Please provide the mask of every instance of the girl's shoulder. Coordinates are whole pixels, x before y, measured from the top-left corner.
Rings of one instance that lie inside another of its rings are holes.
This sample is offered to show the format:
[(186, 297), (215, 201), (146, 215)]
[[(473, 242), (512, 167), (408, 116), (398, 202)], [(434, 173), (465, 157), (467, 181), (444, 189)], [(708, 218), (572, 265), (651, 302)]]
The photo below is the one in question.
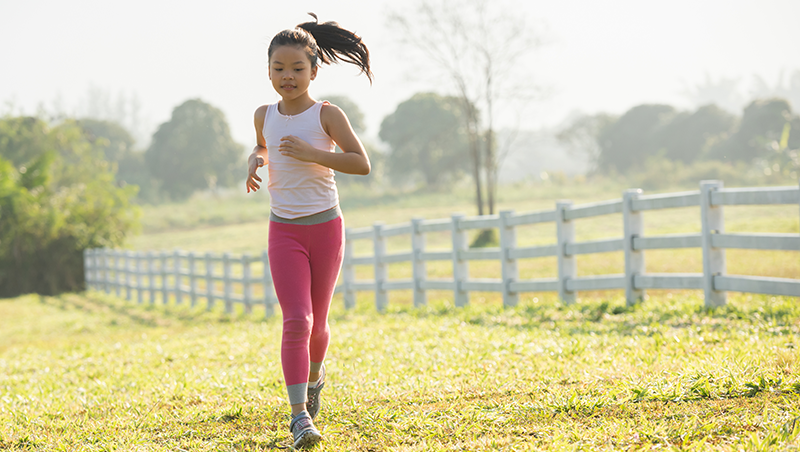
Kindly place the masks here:
[(320, 122), (323, 129), (329, 136), (331, 135), (330, 130), (334, 128), (342, 127), (343, 123), (348, 121), (345, 113), (341, 108), (327, 101), (323, 101), (320, 112)]
[(270, 105), (261, 105), (255, 110), (254, 114), (254, 118), (263, 120), (266, 116), (268, 109)]
[(320, 111), (320, 117), (322, 121), (330, 120), (334, 120), (341, 117), (346, 117), (346, 116), (342, 109), (334, 104), (327, 101), (321, 101), (322, 105)]

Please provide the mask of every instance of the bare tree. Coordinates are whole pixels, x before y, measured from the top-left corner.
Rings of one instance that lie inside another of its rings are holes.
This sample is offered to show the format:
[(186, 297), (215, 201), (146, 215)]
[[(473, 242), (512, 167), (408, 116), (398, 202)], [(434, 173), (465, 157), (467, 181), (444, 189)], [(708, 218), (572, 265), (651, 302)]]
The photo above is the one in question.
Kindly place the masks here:
[(426, 74), (444, 76), (449, 80), (461, 102), (465, 120), (479, 216), (484, 214), (484, 182), (486, 195), (485, 203), (490, 215), (495, 212), (498, 167), (499, 163), (495, 130), (498, 111), (502, 108), (510, 108), (511, 103), (532, 98), (535, 89), (525, 63), (532, 52), (538, 48), (542, 41), (527, 21), (520, 8), (506, 1), (468, 0), (418, 0), (410, 7), (390, 15), (390, 24), (400, 30), (402, 42), (427, 57), (415, 63), (429, 70)]

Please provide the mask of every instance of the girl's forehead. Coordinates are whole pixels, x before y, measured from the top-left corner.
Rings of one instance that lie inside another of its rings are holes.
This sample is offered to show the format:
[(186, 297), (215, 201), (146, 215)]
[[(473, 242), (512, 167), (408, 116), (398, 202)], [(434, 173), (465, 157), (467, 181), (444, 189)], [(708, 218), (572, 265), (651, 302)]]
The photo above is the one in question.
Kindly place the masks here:
[(283, 45), (276, 47), (273, 51), (269, 62), (278, 62), (286, 64), (293, 64), (297, 62), (310, 63), (310, 60), (303, 46), (299, 45)]

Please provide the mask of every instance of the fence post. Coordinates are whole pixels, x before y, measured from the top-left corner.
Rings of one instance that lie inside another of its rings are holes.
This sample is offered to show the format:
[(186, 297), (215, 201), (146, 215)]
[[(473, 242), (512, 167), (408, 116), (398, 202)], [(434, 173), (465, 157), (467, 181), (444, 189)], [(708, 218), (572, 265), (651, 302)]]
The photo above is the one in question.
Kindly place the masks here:
[(114, 279), (115, 275), (113, 274), (114, 262), (113, 250), (111, 249), (104, 248), (104, 262), (106, 293), (111, 294), (114, 287)]
[(142, 267), (142, 262), (143, 252), (135, 252), (135, 261), (136, 277), (137, 299), (137, 303), (142, 305), (143, 301), (143, 296)]
[(102, 279), (101, 274), (102, 270), (101, 261), (101, 257), (102, 249), (95, 249), (93, 254), (94, 264), (94, 289), (98, 291), (102, 290)]
[(94, 250), (94, 263), (95, 267), (94, 286), (95, 290), (99, 291), (103, 289), (103, 283), (101, 274), (102, 272), (102, 248)]
[(102, 262), (101, 266), (103, 274), (102, 277), (102, 290), (106, 293), (111, 293), (110, 267), (110, 259), (108, 255), (109, 250), (105, 247), (101, 249), (101, 258)]
[(376, 222), (373, 226), (374, 235), (373, 239), (374, 245), (374, 268), (375, 290), (375, 301), (376, 307), (379, 312), (384, 312), (388, 304), (388, 292), (384, 289), (383, 284), (388, 278), (388, 269), (387, 263), (383, 262), (383, 258), (386, 253), (386, 239), (382, 235), (384, 225), (380, 222)]
[(102, 263), (100, 268), (102, 272), (102, 288), (106, 293), (110, 293), (110, 286), (109, 273), (108, 265), (109, 265), (107, 253), (108, 251), (105, 247), (99, 250)]
[(632, 201), (638, 198), (642, 193), (642, 189), (628, 189), (623, 192), (623, 221), (624, 239), (625, 283), (626, 305), (631, 306), (644, 300), (645, 292), (643, 289), (636, 289), (634, 283), (634, 279), (636, 275), (645, 273), (645, 258), (643, 250), (635, 250), (633, 247), (634, 238), (644, 235), (643, 214), (639, 211), (632, 210)]
[(106, 264), (105, 266), (107, 274), (106, 277), (107, 284), (107, 288), (106, 292), (110, 294), (113, 288), (115, 291), (115, 282), (116, 274), (114, 271), (114, 249), (105, 249), (106, 260)]
[(463, 258), (462, 252), (468, 250), (468, 244), (467, 231), (460, 228), (460, 220), (465, 216), (462, 214), (453, 214), (451, 218), (452, 235), (452, 241), (454, 288), (454, 300), (455, 306), (460, 307), (466, 306), (469, 302), (469, 293), (463, 290), (463, 286), (469, 275), (468, 261)]
[(711, 308), (725, 305), (727, 301), (727, 292), (714, 290), (714, 276), (726, 274), (726, 260), (724, 248), (716, 248), (711, 246), (711, 238), (712, 234), (724, 233), (724, 218), (722, 206), (715, 206), (711, 204), (711, 193), (724, 187), (722, 181), (708, 180), (700, 183), (701, 199), (702, 246), (705, 306)]
[(168, 283), (167, 260), (167, 253), (164, 251), (159, 252), (160, 258), (160, 266), (161, 284), (162, 300), (162, 304), (167, 304), (169, 299), (168, 288)]
[(265, 317), (273, 316), (274, 311), (274, 306), (276, 303), (276, 297), (274, 292), (274, 288), (272, 283), (268, 251), (264, 250), (262, 253), (263, 271), (262, 279), (263, 281), (264, 303), (265, 309)]
[(115, 294), (117, 297), (121, 297), (122, 282), (121, 265), (122, 257), (122, 253), (117, 250), (111, 250), (112, 254), (114, 263), (114, 278)]
[(501, 272), (504, 286), (503, 299), (503, 303), (504, 307), (512, 307), (517, 305), (519, 301), (519, 294), (511, 290), (511, 283), (518, 281), (518, 271), (517, 260), (511, 258), (511, 251), (515, 249), (517, 244), (515, 227), (509, 223), (514, 211), (501, 211), (499, 216), (500, 220), (500, 226), (499, 230), (500, 234), (501, 259)]
[(206, 284), (207, 311), (213, 309), (214, 299), (214, 282), (213, 267), (212, 256), (210, 252), (205, 253)]
[(131, 263), (133, 253), (130, 251), (125, 251), (124, 254), (125, 281), (126, 291), (126, 298), (129, 302), (132, 298)]
[(175, 249), (173, 253), (173, 262), (174, 274), (175, 288), (174, 292), (175, 296), (176, 304), (179, 305), (182, 303), (182, 287), (181, 264), (180, 249)]
[(243, 254), (241, 259), (243, 268), (243, 288), (244, 308), (246, 313), (250, 314), (252, 311), (252, 290), (250, 278), (251, 278), (250, 257), (247, 253)]
[(155, 268), (155, 253), (150, 250), (147, 254), (147, 267), (148, 275), (149, 295), (150, 303), (151, 305), (155, 303), (156, 293)]
[(412, 246), (412, 275), (414, 283), (414, 306), (419, 307), (427, 304), (427, 296), (426, 291), (422, 288), (422, 284), (427, 278), (427, 273), (426, 264), (422, 257), (425, 250), (425, 234), (420, 230), (423, 218), (414, 218), (412, 221), (412, 232), (411, 236)]
[(224, 295), (225, 311), (229, 314), (233, 312), (233, 306), (231, 285), (231, 258), (230, 253), (223, 253), (224, 289)]
[(197, 293), (196, 265), (195, 252), (189, 252), (188, 257), (189, 274), (190, 282), (190, 304), (193, 309), (196, 305)]
[(572, 201), (558, 201), (556, 205), (556, 224), (558, 248), (558, 255), (557, 262), (558, 266), (559, 292), (559, 297), (565, 304), (570, 305), (575, 303), (577, 296), (576, 292), (567, 290), (567, 282), (577, 276), (577, 264), (575, 256), (566, 254), (567, 243), (574, 242), (574, 225), (573, 221), (565, 219), (566, 210), (571, 207)]

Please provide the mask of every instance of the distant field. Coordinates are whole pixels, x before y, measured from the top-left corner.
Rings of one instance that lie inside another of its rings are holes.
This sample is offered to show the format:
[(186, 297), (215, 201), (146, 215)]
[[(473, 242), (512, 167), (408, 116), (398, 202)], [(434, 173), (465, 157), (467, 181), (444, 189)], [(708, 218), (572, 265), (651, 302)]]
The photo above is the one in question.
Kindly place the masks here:
[[(386, 314), (376, 314), (368, 299), (360, 299), (356, 311), (343, 311), (341, 297), (336, 297), (331, 317), (333, 336), (328, 358), (329, 380), (318, 424), (325, 438), (317, 451), (593, 450), (797, 450), (800, 443), (800, 306), (796, 299), (733, 295), (728, 307), (706, 312), (699, 297), (676, 294), (675, 298), (656, 297), (633, 309), (626, 308), (621, 297), (587, 300), (567, 308), (550, 296), (523, 299), (519, 308), (502, 310), (498, 296), (476, 299), (467, 309), (454, 309), (446, 298), (433, 297), (429, 307), (417, 309), (393, 304)], [(50, 297), (31, 296), (0, 300), (0, 450), (263, 451), (289, 449), (288, 412), (279, 362), (280, 316), (264, 319), (262, 313), (228, 315), (173, 305), (139, 306), (98, 292)]]

